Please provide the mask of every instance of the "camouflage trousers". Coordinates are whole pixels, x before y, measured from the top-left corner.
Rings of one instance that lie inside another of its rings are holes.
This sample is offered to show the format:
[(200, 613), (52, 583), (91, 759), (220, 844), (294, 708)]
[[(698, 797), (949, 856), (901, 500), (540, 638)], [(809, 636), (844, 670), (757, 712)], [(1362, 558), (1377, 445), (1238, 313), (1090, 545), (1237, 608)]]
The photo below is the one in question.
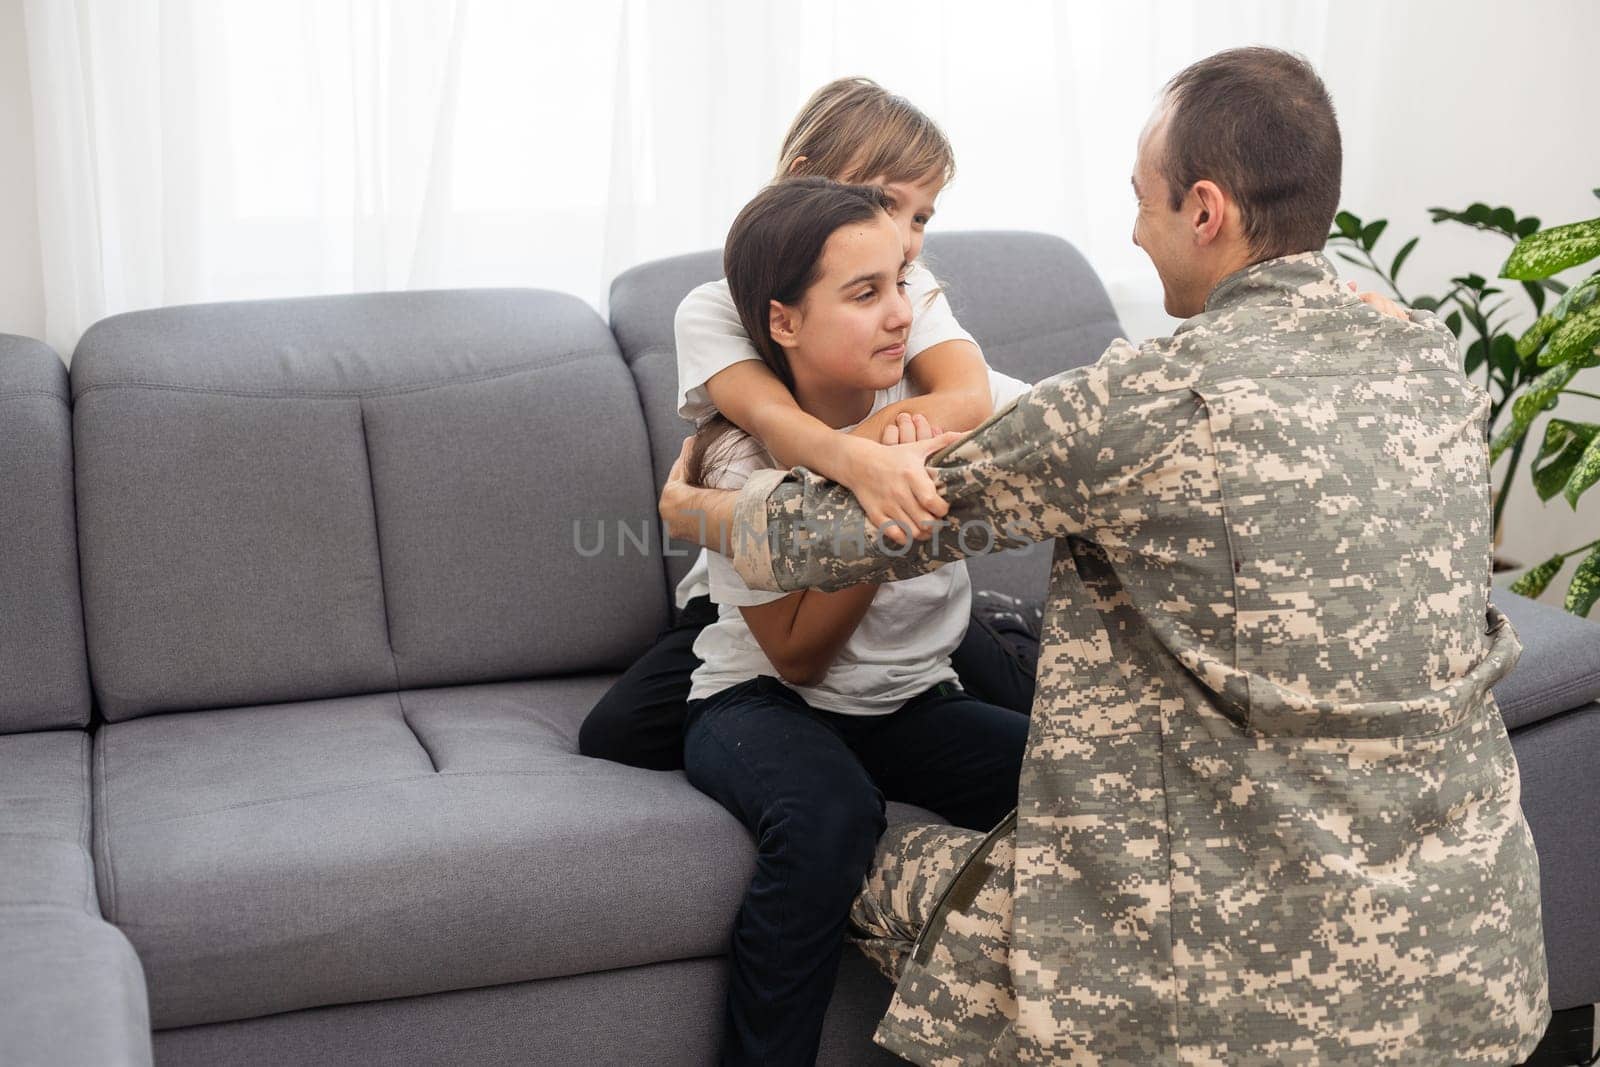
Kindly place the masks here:
[(1008, 961), (1011, 926), (1014, 859), (1014, 815), (988, 835), (948, 825), (906, 824), (891, 826), (881, 838), (873, 864), (850, 912), (850, 939), (898, 988), (874, 1038), (876, 1042), (910, 1061), (932, 1067), (1015, 1062), (1015, 1002)]

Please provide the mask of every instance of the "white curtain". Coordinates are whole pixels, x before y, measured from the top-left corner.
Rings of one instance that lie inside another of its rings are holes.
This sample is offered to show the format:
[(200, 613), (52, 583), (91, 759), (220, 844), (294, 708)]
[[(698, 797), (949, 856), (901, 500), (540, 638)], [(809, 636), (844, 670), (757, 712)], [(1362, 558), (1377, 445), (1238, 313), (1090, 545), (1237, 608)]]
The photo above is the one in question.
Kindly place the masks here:
[(1320, 66), (1329, 59), (1330, 4), (1279, 0), (961, 3), (925, 1), (916, 5), (732, 0), (592, 0), (583, 4), (469, 0), (24, 0), (34, 107), (47, 340), (66, 355), (93, 321), (126, 310), (191, 302), (404, 288), (531, 285), (575, 292), (603, 313), (609, 281), (631, 264), (719, 245), (732, 215), (769, 176), (787, 122), (813, 89), (838, 74), (865, 74), (909, 98), (940, 122), (955, 146), (959, 174), (940, 202), (936, 229), (1011, 228), (1050, 231), (1076, 242), (1104, 277), (1132, 335), (1165, 329), (1154, 273), (1130, 240), (1132, 200), (1128, 182), (1137, 134), (1163, 81), (1190, 60), (1227, 46), (1261, 42), (1296, 49)]

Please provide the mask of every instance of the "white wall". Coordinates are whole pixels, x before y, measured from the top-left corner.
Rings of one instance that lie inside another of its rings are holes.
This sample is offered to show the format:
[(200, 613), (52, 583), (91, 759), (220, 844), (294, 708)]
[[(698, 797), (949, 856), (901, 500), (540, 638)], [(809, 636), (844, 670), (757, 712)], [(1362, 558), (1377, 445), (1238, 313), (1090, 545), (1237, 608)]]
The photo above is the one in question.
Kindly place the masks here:
[(0, 332), (40, 337), (44, 329), (42, 278), (36, 210), (33, 139), (28, 64), (23, 29), (22, 0), (0, 0)]

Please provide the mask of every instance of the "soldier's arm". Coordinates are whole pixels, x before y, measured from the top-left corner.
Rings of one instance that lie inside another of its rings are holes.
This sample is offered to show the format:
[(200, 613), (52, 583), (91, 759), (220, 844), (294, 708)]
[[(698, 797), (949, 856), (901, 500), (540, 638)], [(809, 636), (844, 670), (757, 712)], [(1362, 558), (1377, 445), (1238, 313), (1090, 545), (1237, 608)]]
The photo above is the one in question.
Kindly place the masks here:
[(910, 577), (965, 556), (1025, 545), (1085, 529), (1088, 484), (1096, 440), (1108, 398), (1105, 369), (1099, 363), (1046, 379), (979, 427), (929, 458), (929, 471), (950, 510), (928, 536), (902, 545), (878, 537), (849, 490), (803, 469), (757, 471), (727, 509), (726, 501), (706, 501), (729, 536), (725, 544), (742, 579), (753, 588), (788, 590), (811, 587), (834, 590), (867, 580), (879, 581)]

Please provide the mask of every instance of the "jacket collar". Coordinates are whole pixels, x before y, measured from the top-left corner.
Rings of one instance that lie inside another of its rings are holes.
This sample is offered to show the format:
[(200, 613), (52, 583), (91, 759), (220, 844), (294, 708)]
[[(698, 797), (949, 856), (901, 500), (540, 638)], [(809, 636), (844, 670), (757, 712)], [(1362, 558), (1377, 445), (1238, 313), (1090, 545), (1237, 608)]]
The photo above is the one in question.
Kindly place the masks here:
[(1321, 251), (1311, 251), (1263, 261), (1249, 266), (1222, 279), (1209, 294), (1205, 306), (1206, 313), (1251, 305), (1270, 305), (1300, 308), (1331, 308), (1347, 304), (1353, 299), (1353, 295), (1341, 289), (1335, 268)]

